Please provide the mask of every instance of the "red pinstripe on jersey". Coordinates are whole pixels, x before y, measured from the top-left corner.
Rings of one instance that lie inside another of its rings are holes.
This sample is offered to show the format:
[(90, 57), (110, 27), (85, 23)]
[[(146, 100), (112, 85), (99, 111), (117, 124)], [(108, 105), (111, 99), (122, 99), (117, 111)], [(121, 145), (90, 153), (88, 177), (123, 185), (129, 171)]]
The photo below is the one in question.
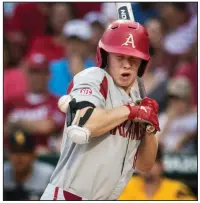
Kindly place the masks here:
[(69, 85), (67, 90), (67, 94), (71, 94), (70, 93), (74, 85), (74, 81), (72, 80)]
[(58, 194), (58, 192), (59, 188), (57, 186), (55, 189), (54, 196), (54, 200), (57, 200)]
[(103, 78), (101, 85), (100, 83), (100, 91), (103, 96), (105, 99), (106, 101), (107, 97), (108, 89), (108, 83), (107, 78), (108, 77), (104, 76), (104, 80)]

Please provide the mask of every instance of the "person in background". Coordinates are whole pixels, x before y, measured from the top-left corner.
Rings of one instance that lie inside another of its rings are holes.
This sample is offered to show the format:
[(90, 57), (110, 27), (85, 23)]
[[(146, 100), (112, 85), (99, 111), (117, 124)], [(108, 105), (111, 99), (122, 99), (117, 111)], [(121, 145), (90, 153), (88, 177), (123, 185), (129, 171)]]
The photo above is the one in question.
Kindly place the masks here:
[(78, 19), (82, 19), (86, 13), (90, 12), (91, 11), (100, 12), (100, 7), (101, 9), (102, 2), (79, 2), (73, 1), (72, 4), (74, 8), (75, 17)]
[(8, 35), (10, 40), (20, 41), (24, 46), (26, 46), (27, 51), (30, 47), (32, 41), (35, 37), (44, 35), (45, 34), (47, 22), (51, 5), (50, 3), (32, 3), (28, 2), (30, 3), (21, 3), (17, 4), (10, 23), (10, 28), (7, 32)]
[(198, 99), (198, 69), (197, 56), (196, 54), (196, 59), (188, 61), (186, 61), (182, 63), (177, 67), (177, 71), (175, 73), (175, 77), (180, 76), (188, 78), (190, 80), (192, 87), (192, 104), (195, 110), (197, 111)]
[(107, 25), (108, 25), (119, 18), (118, 17), (116, 6), (115, 3), (113, 3), (103, 2), (101, 5), (100, 12), (106, 17), (107, 21)]
[(15, 66), (13, 62), (12, 52), (11, 51), (12, 47), (10, 43), (6, 38), (4, 35), (3, 44), (3, 101), (5, 102), (11, 98), (15, 96), (23, 95), (25, 93), (26, 89), (26, 79), (23, 71), (22, 68), (16, 67)]
[(107, 23), (107, 19), (106, 18), (102, 13), (98, 12), (95, 12), (93, 11), (88, 13), (84, 16), (84, 20), (85, 20), (91, 25), (92, 31), (92, 35), (90, 41), (91, 50), (90, 48), (91, 54), (90, 53), (92, 59), (93, 58), (95, 61), (96, 54), (95, 56), (97, 45), (98, 47), (98, 43), (103, 34), (104, 31)]
[(31, 47), (29, 52), (39, 52), (45, 54), (47, 58), (49, 61), (54, 60), (60, 59), (60, 58), (64, 57), (64, 47), (63, 45), (65, 40), (62, 34), (65, 23), (72, 19), (74, 17), (72, 4), (70, 2), (66, 3), (54, 3), (51, 8), (51, 14), (49, 17), (49, 27), (48, 32), (46, 35), (38, 37), (34, 40)]
[(3, 68), (6, 69), (11, 68), (13, 64), (12, 60), (11, 51), (11, 45), (7, 39), (5, 35), (3, 37)]
[(151, 171), (147, 173), (141, 173), (136, 176), (133, 176), (119, 198), (119, 200), (180, 200), (178, 201), (185, 200), (196, 200), (196, 199), (188, 187), (183, 183), (179, 181), (170, 179), (165, 177), (163, 174), (164, 171), (163, 166), (163, 160), (162, 162), (163, 157), (161, 149), (161, 146), (158, 147), (157, 157), (154, 165)]
[(164, 3), (160, 3), (159, 12), (160, 10), (160, 15), (164, 22), (167, 28), (167, 33), (164, 39), (164, 47), (166, 51), (170, 54), (176, 55), (176, 57), (179, 57), (187, 52), (196, 40), (197, 24), (197, 15), (191, 15), (188, 7), (188, 3), (186, 2), (170, 2), (163, 4)]
[(192, 100), (192, 87), (190, 81), (186, 77), (178, 76), (169, 80), (167, 88), (168, 98), (169, 98), (167, 107), (165, 112), (161, 113), (159, 117), (160, 124), (163, 130), (157, 134), (159, 142), (163, 146), (165, 151), (170, 152), (193, 152), (195, 149), (193, 141), (194, 134), (196, 130), (197, 126), (197, 111), (193, 111)]
[[(62, 130), (65, 118), (65, 115), (58, 109), (57, 104), (57, 98), (48, 93), (48, 81), (50, 76), (48, 62), (45, 57), (45, 56), (39, 53), (35, 53), (30, 56), (27, 60), (26, 68), (27, 86), (27, 92), (22, 95), (22, 96), (10, 98), (4, 105), (4, 117), (5, 135), (9, 136), (9, 132), (13, 129), (17, 128), (21, 128), (34, 135), (36, 139), (37, 149), (36, 149), (38, 153), (42, 153), (50, 151), (49, 145), (51, 136), (55, 135), (59, 135)], [(15, 88), (14, 86), (9, 88)]]
[[(147, 20), (146, 21), (145, 26), (149, 35), (151, 50), (150, 48), (152, 58), (151, 59), (148, 65), (148, 68), (144, 77), (144, 84), (146, 88), (147, 95), (151, 98), (155, 99), (158, 102), (159, 106), (159, 112), (161, 112), (165, 109), (167, 101), (166, 89), (166, 85), (168, 78), (170, 74), (170, 70), (172, 69), (172, 62), (166, 53), (163, 48), (163, 41), (165, 34), (165, 27), (163, 26), (163, 22), (158, 18), (152, 18)], [(164, 92), (161, 95), (160, 92)]]
[[(152, 18), (148, 20), (147, 20), (145, 24), (145, 26), (147, 30), (149, 36), (151, 48), (152, 50), (152, 59), (148, 69), (149, 70), (155, 74), (157, 78), (157, 82), (159, 82), (166, 79), (167, 78), (169, 74), (168, 72), (170, 68), (170, 65), (166, 54), (164, 50), (163, 49), (163, 41), (165, 34), (165, 26), (164, 28), (163, 23), (160, 19), (156, 18)], [(149, 91), (150, 93), (151, 91), (151, 87)], [(148, 84), (147, 87), (149, 86)]]
[[(4, 47), (6, 50), (8, 46), (9, 47), (9, 51), (8, 55), (10, 56), (9, 59), (9, 67), (15, 67), (19, 66), (22, 60), (23, 60), (23, 56), (24, 56), (26, 52), (25, 47), (26, 46), (24, 42), (20, 39), (14, 38), (16, 37), (11, 37), (7, 34), (4, 34), (3, 43), (4, 43)], [(8, 66), (5, 67), (8, 68)]]
[[(13, 10), (13, 14), (10, 17), (5, 27), (4, 34), (10, 43), (11, 45), (11, 50), (12, 60), (14, 64), (15, 67), (20, 65), (20, 63), (23, 59), (24, 57), (27, 53), (35, 37), (44, 35), (46, 30), (47, 21), (51, 4), (49, 3), (32, 3), (28, 2), (30, 3), (18, 3)], [(4, 18), (6, 24), (6, 17), (5, 19)]]
[(196, 35), (196, 40), (188, 52), (183, 56), (182, 61), (176, 68), (176, 72), (174, 74), (175, 78), (177, 76), (183, 76), (189, 79), (192, 85), (192, 91), (193, 99), (192, 97), (193, 102), (194, 110), (195, 108), (197, 112), (198, 98), (198, 43), (197, 32)]
[(35, 140), (33, 136), (25, 132), (18, 129), (18, 130), (14, 132), (9, 139), (9, 148), (8, 161), (5, 161), (4, 166), (4, 173), (3, 196), (3, 200), (9, 200), (11, 201), (16, 200), (20, 201), (25, 200), (38, 200), (49, 181), (51, 175), (54, 169), (54, 167), (50, 165), (36, 160), (35, 148), (36, 146)]
[(85, 21), (76, 19), (68, 22), (64, 25), (63, 34), (65, 38), (65, 58), (63, 58), (59, 60), (55, 60), (50, 63), (51, 78), (49, 82), (49, 91), (53, 94), (57, 96), (61, 96), (65, 95), (69, 84), (73, 77), (75, 75), (86, 68), (90, 67), (95, 65), (95, 61), (89, 58), (90, 52), (90, 46), (88, 46), (90, 40), (92, 35), (92, 30), (90, 24)]

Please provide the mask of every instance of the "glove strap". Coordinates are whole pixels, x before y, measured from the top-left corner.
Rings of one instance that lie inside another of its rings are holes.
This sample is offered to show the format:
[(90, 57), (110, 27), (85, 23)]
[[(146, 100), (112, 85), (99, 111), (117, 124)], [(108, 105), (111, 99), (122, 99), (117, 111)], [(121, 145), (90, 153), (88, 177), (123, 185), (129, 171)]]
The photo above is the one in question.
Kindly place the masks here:
[(134, 106), (129, 105), (131, 104), (126, 104), (128, 105), (124, 105), (127, 106), (129, 109), (130, 113), (128, 117), (128, 120), (131, 120), (135, 118), (137, 114), (138, 108), (139, 107)]

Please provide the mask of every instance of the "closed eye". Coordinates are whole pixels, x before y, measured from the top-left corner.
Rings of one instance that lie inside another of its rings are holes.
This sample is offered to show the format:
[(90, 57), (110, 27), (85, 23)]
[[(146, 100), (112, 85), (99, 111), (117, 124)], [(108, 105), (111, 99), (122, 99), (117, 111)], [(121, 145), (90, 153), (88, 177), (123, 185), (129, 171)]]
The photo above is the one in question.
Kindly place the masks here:
[(124, 57), (119, 55), (116, 57), (120, 60), (124, 59), (122, 58)]
[(132, 57), (130, 60), (131, 64), (134, 64), (132, 63), (136, 64), (140, 64), (141, 60), (142, 59), (134, 58)]

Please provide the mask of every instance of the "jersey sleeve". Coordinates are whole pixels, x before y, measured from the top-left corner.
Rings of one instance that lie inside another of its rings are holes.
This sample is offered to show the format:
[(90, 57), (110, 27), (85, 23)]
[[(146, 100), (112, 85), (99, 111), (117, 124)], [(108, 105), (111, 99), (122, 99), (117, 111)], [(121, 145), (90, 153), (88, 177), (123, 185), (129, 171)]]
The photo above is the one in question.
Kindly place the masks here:
[(108, 83), (107, 78), (105, 74), (105, 71), (97, 67), (93, 67), (85, 70), (79, 73), (74, 77), (69, 86), (68, 89), (67, 93), (77, 100), (77, 102), (87, 101), (100, 108), (104, 108), (108, 92)]

